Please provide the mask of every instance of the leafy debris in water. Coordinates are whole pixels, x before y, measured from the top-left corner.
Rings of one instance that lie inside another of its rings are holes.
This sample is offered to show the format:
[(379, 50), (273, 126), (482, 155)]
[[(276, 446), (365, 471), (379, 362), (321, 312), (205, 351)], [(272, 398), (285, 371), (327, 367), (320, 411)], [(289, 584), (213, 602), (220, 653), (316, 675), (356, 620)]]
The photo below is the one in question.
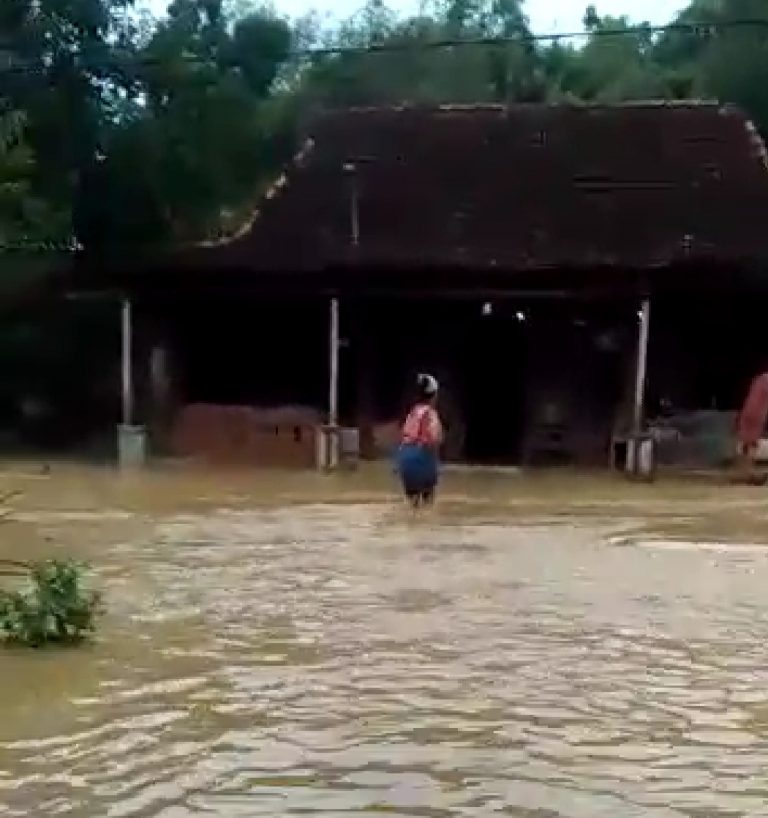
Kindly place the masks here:
[(26, 587), (12, 591), (0, 590), (0, 640), (10, 644), (38, 647), (50, 644), (76, 644), (94, 634), (96, 620), (102, 609), (101, 595), (84, 587), (83, 579), (87, 566), (72, 560), (53, 560), (31, 563), (3, 561), (4, 566), (11, 565), (17, 577), (25, 571), (28, 575)]

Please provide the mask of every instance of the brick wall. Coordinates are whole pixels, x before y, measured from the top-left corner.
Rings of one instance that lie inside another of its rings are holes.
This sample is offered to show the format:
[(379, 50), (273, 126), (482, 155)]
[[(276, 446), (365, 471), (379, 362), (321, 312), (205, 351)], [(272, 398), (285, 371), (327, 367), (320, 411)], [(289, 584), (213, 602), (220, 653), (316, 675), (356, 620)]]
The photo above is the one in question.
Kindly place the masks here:
[(224, 406), (204, 404), (194, 404), (183, 407), (176, 417), (171, 434), (171, 447), (174, 454), (184, 457), (190, 457), (214, 464), (249, 465), (266, 467), (311, 468), (315, 465), (315, 430), (320, 418), (311, 410), (291, 407), (266, 410), (245, 406)]

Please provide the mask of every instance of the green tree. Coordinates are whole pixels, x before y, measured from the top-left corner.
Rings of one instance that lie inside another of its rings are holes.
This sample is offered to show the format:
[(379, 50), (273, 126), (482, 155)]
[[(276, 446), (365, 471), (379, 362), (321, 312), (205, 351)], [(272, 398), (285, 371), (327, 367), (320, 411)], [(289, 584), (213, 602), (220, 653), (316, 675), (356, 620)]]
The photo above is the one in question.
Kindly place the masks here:
[[(368, 52), (345, 53), (318, 59), (304, 77), (303, 94), (308, 103), (339, 105), (506, 101), (541, 98), (537, 53), (528, 37), (530, 33), (520, 0), (449, 0), (436, 6), (432, 11), (400, 21), (378, 0), (371, 0), (361, 13), (345, 23), (336, 34), (335, 43), (342, 49), (373, 49)], [(519, 38), (518, 42), (487, 44), (476, 42), (496, 38)]]
[(149, 252), (164, 243), (193, 241), (215, 234), (247, 204), (252, 203), (264, 181), (284, 156), (291, 141), (281, 117), (286, 110), (269, 93), (291, 47), (291, 31), (284, 21), (262, 10), (230, 23), (224, 15), (220, 0), (176, 0), (145, 46), (138, 52), (137, 88), (132, 105), (109, 132), (104, 154), (90, 165), (78, 207), (78, 233), (89, 248), (100, 253), (119, 252), (126, 246)]
[(653, 58), (653, 40), (649, 25), (640, 26), (635, 34), (618, 33), (632, 26), (627, 17), (600, 17), (593, 6), (588, 6), (584, 19), (585, 29), (590, 35), (585, 45), (580, 48), (556, 44), (546, 53), (547, 80), (550, 96), (602, 102), (619, 102), (624, 100), (662, 98), (670, 95), (669, 85), (664, 74)]
[[(0, 43), (5, 44), (1, 103), (5, 111), (16, 111), (23, 115), (24, 127), (23, 140), (28, 149), (26, 154), (18, 142), (13, 156), (23, 155), (25, 183), (39, 197), (47, 202), (50, 210), (60, 214), (69, 214), (80, 174), (98, 152), (104, 118), (108, 111), (104, 103), (106, 94), (124, 81), (121, 69), (108, 56), (124, 46), (123, 22), (128, 5), (122, 0), (73, 0), (63, 3), (58, 0), (15, 0), (0, 5)], [(68, 219), (56, 219), (60, 239), (65, 240), (70, 234)]]
[(34, 188), (36, 167), (34, 154), (27, 140), (25, 112), (0, 107), (0, 254), (5, 255), (5, 262), (0, 269), (0, 303), (7, 303), (10, 298), (34, 283), (55, 264), (68, 237), (69, 223), (68, 210), (60, 211)]
[(23, 112), (5, 109), (0, 111), (0, 248), (7, 248), (16, 244), (33, 226), (33, 218), (29, 212), (32, 201), (30, 193), (30, 180), (33, 164), (31, 150), (24, 140), (25, 116)]
[(712, 15), (716, 22), (725, 23), (731, 20), (745, 20), (762, 21), (763, 25), (722, 29), (707, 37), (706, 46), (699, 55), (694, 88), (702, 94), (737, 104), (749, 113), (764, 130), (768, 127), (768, 4), (755, 0), (723, 0)]
[(659, 37), (653, 48), (653, 58), (665, 73), (675, 96), (714, 98), (737, 104), (750, 114), (764, 131), (768, 126), (768, 4), (760, 0), (695, 0), (679, 14), (674, 22), (680, 25), (691, 26), (691, 30), (672, 29)]

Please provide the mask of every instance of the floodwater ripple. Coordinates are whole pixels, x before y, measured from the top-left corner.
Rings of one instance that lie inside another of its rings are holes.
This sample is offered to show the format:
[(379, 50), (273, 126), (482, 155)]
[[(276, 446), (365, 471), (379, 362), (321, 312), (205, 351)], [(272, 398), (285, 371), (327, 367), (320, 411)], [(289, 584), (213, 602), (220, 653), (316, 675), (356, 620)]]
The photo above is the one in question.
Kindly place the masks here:
[(600, 816), (768, 816), (768, 790), (763, 773), (768, 741), (768, 607), (768, 560), (760, 549), (720, 551), (612, 544), (610, 534), (590, 525), (470, 524), (455, 517), (406, 521), (384, 505), (317, 505), (158, 517), (143, 541), (117, 539), (95, 558), (112, 608), (102, 642), (84, 653), (4, 657), (3, 722), (0, 726), (0, 816), (45, 815), (107, 816), (112, 818), (326, 814), (428, 816), (499, 815), (578, 818)]

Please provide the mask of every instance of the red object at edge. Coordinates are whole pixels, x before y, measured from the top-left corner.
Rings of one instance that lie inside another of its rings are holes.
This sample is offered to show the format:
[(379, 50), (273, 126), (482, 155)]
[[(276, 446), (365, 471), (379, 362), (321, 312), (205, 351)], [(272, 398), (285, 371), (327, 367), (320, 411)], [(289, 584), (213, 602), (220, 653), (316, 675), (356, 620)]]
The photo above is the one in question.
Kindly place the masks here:
[(739, 442), (745, 446), (754, 446), (763, 435), (768, 417), (768, 373), (764, 373), (755, 377), (751, 383), (748, 393), (738, 417), (737, 432)]

